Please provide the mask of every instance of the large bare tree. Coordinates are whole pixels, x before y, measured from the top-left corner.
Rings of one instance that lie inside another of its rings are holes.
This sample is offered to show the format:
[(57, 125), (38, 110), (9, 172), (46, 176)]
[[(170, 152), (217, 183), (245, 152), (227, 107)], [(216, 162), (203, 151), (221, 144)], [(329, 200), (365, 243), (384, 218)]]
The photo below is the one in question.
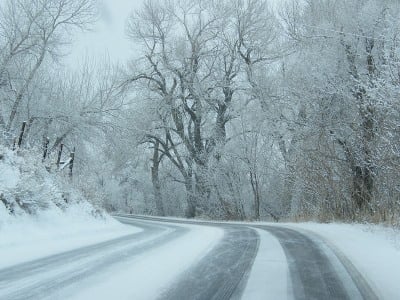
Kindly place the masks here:
[(69, 33), (76, 28), (85, 28), (96, 19), (96, 9), (94, 0), (74, 0), (70, 1), (64, 0), (36, 0), (32, 1), (22, 0), (7, 0), (0, 4), (0, 72), (2, 95), (0, 99), (0, 125), (8, 132), (12, 129), (15, 120), (21, 108), (22, 102), (26, 100), (28, 89), (39, 73), (40, 68), (48, 61), (53, 60), (63, 54), (62, 46), (68, 44), (70, 39)]
[(188, 216), (194, 216), (197, 212), (210, 214), (211, 192), (212, 183), (208, 182), (210, 160), (220, 160), (229, 134), (228, 125), (238, 110), (251, 100), (243, 91), (247, 89), (253, 89), (253, 75), (257, 64), (276, 58), (268, 51), (270, 45), (275, 41), (275, 20), (268, 10), (264, 1), (259, 0), (245, 1), (205, 1), (183, 0), (181, 1), (146, 1), (141, 11), (133, 14), (128, 23), (128, 32), (131, 38), (142, 46), (144, 50), (142, 56), (136, 63), (128, 82), (145, 82), (149, 92), (157, 95), (161, 110), (160, 114), (162, 122), (157, 133), (149, 133), (148, 137), (158, 150), (175, 165), (181, 174), (187, 192)]

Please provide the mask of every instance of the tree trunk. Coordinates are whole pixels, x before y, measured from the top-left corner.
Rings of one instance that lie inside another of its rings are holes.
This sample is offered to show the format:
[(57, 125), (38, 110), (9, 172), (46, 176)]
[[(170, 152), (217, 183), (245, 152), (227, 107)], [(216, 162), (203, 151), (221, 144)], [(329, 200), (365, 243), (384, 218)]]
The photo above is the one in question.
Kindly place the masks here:
[(154, 198), (156, 206), (157, 214), (157, 215), (161, 216), (165, 216), (165, 212), (162, 198), (161, 187), (159, 177), (159, 166), (160, 162), (159, 151), (159, 143), (157, 140), (154, 145), (153, 156), (152, 160), (151, 175), (152, 182), (153, 186)]
[(30, 84), (36, 74), (36, 73), (40, 67), (44, 59), (46, 52), (45, 47), (43, 47), (39, 57), (29, 75), (26, 81), (19, 92), (18, 92), (12, 107), (9, 118), (6, 128), (6, 131), (9, 132), (15, 119), (18, 109), (22, 101), (24, 96), (27, 91)]
[(368, 209), (368, 206), (371, 201), (373, 188), (373, 178), (371, 173), (368, 167), (364, 167), (356, 166), (353, 171), (353, 183), (352, 198), (358, 209), (361, 210)]
[(73, 128), (71, 127), (60, 136), (56, 138), (56, 140), (50, 150), (50, 152), (53, 152), (64, 140), (73, 130)]
[(4, 119), (2, 109), (2, 103), (0, 106), (0, 129), (4, 128), (5, 124), (5, 120)]
[(362, 125), (362, 147), (361, 152), (363, 156), (362, 159), (362, 163), (357, 165), (353, 166), (352, 170), (353, 172), (353, 186), (352, 197), (353, 201), (356, 205), (359, 210), (370, 210), (369, 206), (371, 202), (373, 194), (374, 184), (373, 161), (372, 153), (371, 149), (371, 144), (374, 138), (373, 127), (374, 129), (373, 114), (372, 109), (368, 108), (362, 112), (362, 116), (363, 120)]
[[(351, 46), (347, 45), (345, 49), (347, 54), (347, 58), (351, 69), (351, 74), (355, 80), (355, 87), (353, 93), (359, 107), (359, 113), (361, 117), (361, 141), (361, 145), (357, 160), (355, 160), (355, 153), (351, 159), (351, 165), (353, 180), (353, 185), (351, 194), (353, 202), (359, 210), (371, 209), (369, 207), (371, 200), (374, 186), (373, 163), (372, 150), (371, 152), (372, 143), (375, 137), (374, 130), (374, 109), (371, 103), (369, 103), (369, 97), (366, 90), (363, 86), (359, 86), (359, 76), (355, 62), (356, 55), (352, 51)], [(367, 54), (366, 61), (370, 87), (374, 87), (375, 65), (372, 53), (375, 41), (368, 38), (366, 40), (365, 49)]]
[(196, 203), (193, 191), (192, 179), (191, 176), (187, 176), (187, 178), (185, 178), (186, 198), (187, 202), (187, 207), (185, 212), (185, 216), (188, 218), (194, 218), (196, 215), (196, 207), (195, 203)]
[(210, 209), (210, 199), (211, 191), (208, 180), (209, 173), (208, 172), (208, 168), (205, 166), (197, 166), (197, 168), (195, 174), (195, 199), (197, 207), (199, 207), (203, 213), (207, 214), (207, 215), (211, 216), (213, 213)]
[(256, 220), (260, 220), (260, 195), (258, 178), (256, 173), (252, 171), (250, 171), (250, 180), (252, 188), (254, 199), (254, 217)]

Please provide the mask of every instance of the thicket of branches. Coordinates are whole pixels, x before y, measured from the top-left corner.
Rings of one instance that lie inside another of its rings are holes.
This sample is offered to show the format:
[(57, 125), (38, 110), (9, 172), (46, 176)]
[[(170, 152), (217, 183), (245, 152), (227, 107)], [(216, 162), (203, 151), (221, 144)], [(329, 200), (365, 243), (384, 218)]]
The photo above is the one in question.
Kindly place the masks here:
[[(263, 0), (234, 1), (146, 1), (141, 10), (133, 14), (128, 21), (128, 35), (144, 50), (127, 71), (128, 88), (138, 92), (136, 108), (150, 116), (137, 125), (151, 161), (150, 165), (155, 214), (176, 213), (176, 208), (169, 212), (169, 204), (183, 200), (187, 216), (203, 215), (234, 219), (270, 217), (276, 220), (283, 218), (312, 218), (398, 222), (399, 202), (397, 175), (399, 171), (398, 107), (399, 76), (398, 3), (394, 1), (323, 1), (312, 0), (304, 2), (290, 1), (274, 10)], [(180, 189), (178, 196), (171, 192)]]
[[(48, 137), (49, 141), (46, 161), (46, 165), (55, 163), (60, 144), (64, 144), (64, 150), (77, 151), (76, 170), (76, 181), (89, 195), (93, 195), (97, 185), (92, 177), (86, 174), (93, 174), (92, 162), (96, 160), (94, 156), (96, 145), (104, 143), (107, 134), (115, 129), (115, 120), (123, 104), (122, 94), (117, 85), (118, 72), (106, 62), (86, 62), (75, 70), (64, 66), (64, 58), (71, 50), (73, 38), (77, 31), (90, 29), (98, 17), (97, 2), (93, 0), (6, 0), (0, 2), (0, 143), (12, 148), (15, 137), (19, 137), (22, 123), (27, 122), (21, 141), (24, 149), (36, 148), (41, 150)], [(80, 176), (86, 177), (86, 180), (78, 180)], [(39, 154), (38, 161), (42, 158)]]
[(400, 65), (399, 22), (400, 4), (393, 0), (329, 0), (288, 1), (272, 8), (267, 0), (167, 0), (146, 0), (140, 10), (133, 12), (127, 21), (127, 35), (140, 50), (123, 70), (103, 67), (101, 73), (86, 65), (79, 76), (55, 72), (53, 67), (68, 38), (66, 27), (83, 27), (92, 22), (95, 15), (91, 1), (25, 1), (19, 0), (2, 5), (0, 24), (0, 124), (6, 141), (18, 130), (20, 121), (28, 119), (29, 143), (40, 145), (42, 136), (52, 135), (52, 150), (62, 142), (78, 145), (80, 151), (77, 174), (91, 187), (84, 188), (89, 195), (101, 198), (106, 209), (163, 215), (199, 216), (226, 219), (305, 219), (369, 221), (399, 224), (400, 127), (399, 104)]

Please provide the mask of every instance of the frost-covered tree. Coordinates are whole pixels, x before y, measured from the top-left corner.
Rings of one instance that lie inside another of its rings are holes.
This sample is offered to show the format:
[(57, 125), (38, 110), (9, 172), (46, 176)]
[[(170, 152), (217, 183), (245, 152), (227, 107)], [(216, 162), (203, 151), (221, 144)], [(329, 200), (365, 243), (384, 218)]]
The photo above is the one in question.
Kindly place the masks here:
[(300, 202), (300, 211), (340, 218), (353, 219), (368, 215), (380, 215), (391, 206), (381, 205), (385, 192), (379, 184), (381, 176), (386, 176), (387, 168), (386, 157), (396, 158), (397, 152), (387, 152), (397, 142), (389, 137), (398, 132), (393, 118), (397, 110), (397, 69), (398, 37), (397, 30), (399, 23), (396, 17), (400, 8), (397, 1), (308, 1), (304, 4), (290, 5), (284, 16), (288, 33), (297, 44), (298, 53), (290, 60), (288, 69), (291, 93), (299, 106), (298, 113), (302, 116), (296, 129), (297, 133), (301, 140), (292, 154), (296, 160), (293, 172), (298, 172), (296, 183), (299, 188), (297, 197)]
[(0, 125), (6, 133), (13, 131), (16, 118), (24, 113), (23, 106), (32, 91), (33, 82), (37, 83), (42, 67), (58, 59), (63, 52), (63, 46), (69, 43), (71, 31), (75, 28), (85, 28), (96, 19), (95, 1), (89, 0), (75, 0), (71, 1), (59, 0), (37, 0), (31, 1), (19, 0), (7, 1), (0, 2), (0, 88), (1, 92), (0, 101)]
[(277, 58), (271, 51), (271, 45), (276, 39), (275, 27), (276, 21), (268, 9), (265, 1), (186, 1), (146, 1), (142, 10), (132, 15), (128, 23), (128, 32), (131, 38), (144, 48), (140, 59), (132, 67), (133, 73), (127, 81), (146, 88), (148, 94), (146, 100), (156, 102), (158, 122), (146, 135), (147, 141), (153, 145), (153, 171), (152, 176), (155, 189), (157, 190), (157, 172), (161, 159), (165, 159), (177, 169), (179, 175), (174, 179), (183, 183), (187, 194), (187, 215), (192, 217), (199, 213), (213, 215), (220, 208), (225, 206), (226, 197), (219, 197), (213, 194), (215, 184), (210, 182), (211, 166), (215, 167), (223, 158), (227, 141), (235, 134), (228, 125), (238, 116), (240, 110), (255, 97), (243, 91), (252, 89), (253, 74), (256, 64)]

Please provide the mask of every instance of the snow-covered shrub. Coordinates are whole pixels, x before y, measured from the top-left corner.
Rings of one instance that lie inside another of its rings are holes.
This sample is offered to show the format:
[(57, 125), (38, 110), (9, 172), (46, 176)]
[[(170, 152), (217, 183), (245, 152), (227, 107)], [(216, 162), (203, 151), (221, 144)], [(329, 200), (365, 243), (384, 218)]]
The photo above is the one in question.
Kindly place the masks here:
[(28, 214), (35, 215), (41, 211), (52, 210), (65, 211), (69, 206), (78, 204), (91, 207), (91, 214), (95, 216), (102, 216), (101, 212), (92, 207), (79, 191), (75, 189), (56, 173), (48, 171), (42, 162), (40, 153), (33, 150), (22, 150), (17, 154), (6, 147), (0, 146), (0, 209), (3, 215), (5, 210), (9, 215), (19, 215)]

